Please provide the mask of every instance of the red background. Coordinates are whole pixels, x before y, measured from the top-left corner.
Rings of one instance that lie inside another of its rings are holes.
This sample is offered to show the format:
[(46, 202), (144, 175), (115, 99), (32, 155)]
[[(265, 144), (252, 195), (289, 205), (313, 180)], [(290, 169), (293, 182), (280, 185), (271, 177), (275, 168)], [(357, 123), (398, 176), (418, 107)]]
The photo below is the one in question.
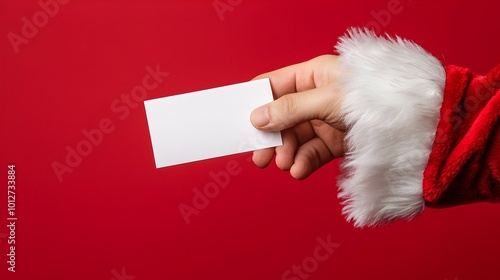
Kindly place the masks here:
[[(391, 0), (375, 1), (228, 1), (233, 7), (219, 18), (212, 1), (94, 1), (74, 0), (59, 6), (59, 11), (25, 44), (19, 44), (17, 55), (8, 37), (9, 31), (21, 36), (24, 16), (32, 22), (34, 13), (42, 10), (36, 0), (1, 1), (0, 104), (1, 129), (0, 162), (4, 186), (0, 193), (0, 279), (119, 279), (138, 280), (169, 279), (281, 279), (284, 272), (313, 254), (319, 236), (341, 245), (309, 275), (309, 279), (500, 279), (500, 209), (499, 205), (479, 204), (440, 210), (428, 210), (410, 222), (398, 222), (382, 228), (356, 229), (342, 218), (335, 184), (338, 162), (332, 162), (305, 181), (297, 181), (274, 166), (261, 171), (248, 161), (249, 153), (156, 170), (142, 103), (122, 120), (111, 109), (112, 103), (141, 83), (148, 65), (171, 73), (157, 88), (147, 93), (147, 99), (246, 81), (260, 73), (332, 52), (336, 40), (350, 26), (367, 26)], [(492, 1), (418, 1), (400, 0), (401, 12), (379, 22), (380, 30), (413, 39), (445, 63), (471, 67), (475, 71), (484, 73), (500, 61), (497, 17), (500, 6)], [(215, 198), (186, 224), (178, 208), (181, 203), (192, 205), (193, 189), (201, 189), (212, 180), (208, 173), (224, 170), (229, 161), (236, 161), (242, 169)], [(52, 167), (54, 161), (65, 163), (66, 146), (74, 148), (86, 138), (81, 131), (96, 129), (103, 118), (109, 118), (115, 127), (71, 173), (65, 173), (60, 183)], [(6, 182), (8, 162), (17, 165), (16, 273), (7, 273)]]

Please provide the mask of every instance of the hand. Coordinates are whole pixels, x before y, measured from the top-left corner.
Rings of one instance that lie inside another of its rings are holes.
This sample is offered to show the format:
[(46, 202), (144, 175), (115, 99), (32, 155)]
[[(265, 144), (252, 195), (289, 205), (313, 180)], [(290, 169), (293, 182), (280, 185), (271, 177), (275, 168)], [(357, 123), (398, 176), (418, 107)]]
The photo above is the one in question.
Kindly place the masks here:
[(337, 57), (333, 55), (323, 55), (302, 63), (293, 65), (257, 76), (255, 79), (270, 78), (271, 86), (276, 100), (254, 110), (251, 115), (251, 122), (257, 129), (271, 131), (282, 131), (283, 146), (254, 151), (253, 160), (256, 165), (262, 168), (267, 167), (276, 153), (276, 164), (281, 170), (290, 171), (291, 176), (297, 179), (303, 179), (307, 177), (320, 167), (334, 159), (344, 155), (344, 135), (345, 129), (340, 110), (345, 95), (337, 89)]

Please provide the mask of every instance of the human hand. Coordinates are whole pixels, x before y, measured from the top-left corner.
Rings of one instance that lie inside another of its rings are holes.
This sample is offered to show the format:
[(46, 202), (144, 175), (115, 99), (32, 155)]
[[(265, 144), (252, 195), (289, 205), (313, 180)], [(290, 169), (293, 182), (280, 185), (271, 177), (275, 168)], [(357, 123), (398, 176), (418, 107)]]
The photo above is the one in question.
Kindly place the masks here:
[(255, 79), (269, 78), (276, 100), (254, 110), (251, 115), (251, 122), (257, 129), (271, 131), (282, 131), (283, 145), (275, 148), (270, 148), (254, 151), (253, 160), (256, 165), (262, 168), (267, 167), (276, 153), (276, 164), (281, 170), (290, 171), (291, 176), (297, 179), (304, 179), (322, 166), (335, 158), (342, 157), (345, 151), (344, 142), (344, 135), (345, 129), (340, 111), (344, 95), (337, 87), (337, 56), (331, 55), (323, 55), (302, 63), (297, 64), (259, 75)]

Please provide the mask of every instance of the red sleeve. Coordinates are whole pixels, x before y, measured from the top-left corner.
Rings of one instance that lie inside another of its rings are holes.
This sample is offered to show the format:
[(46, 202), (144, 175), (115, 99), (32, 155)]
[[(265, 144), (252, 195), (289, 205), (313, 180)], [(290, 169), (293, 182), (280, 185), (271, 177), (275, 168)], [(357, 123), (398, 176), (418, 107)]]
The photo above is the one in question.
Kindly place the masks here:
[(446, 67), (446, 81), (442, 106), (440, 110), (440, 118), (434, 142), (427, 166), (424, 172), (423, 189), (425, 203), (429, 207), (446, 207), (477, 202), (500, 202), (500, 127), (499, 123), (500, 109), (500, 64), (485, 76), (477, 75), (468, 69), (452, 66)]

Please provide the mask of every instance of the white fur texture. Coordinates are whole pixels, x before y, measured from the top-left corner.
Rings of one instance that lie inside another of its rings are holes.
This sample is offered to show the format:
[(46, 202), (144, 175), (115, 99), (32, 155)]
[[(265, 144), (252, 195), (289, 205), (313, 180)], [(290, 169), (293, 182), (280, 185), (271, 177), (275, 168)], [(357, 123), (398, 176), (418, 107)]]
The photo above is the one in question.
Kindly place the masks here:
[(343, 214), (358, 227), (384, 224), (396, 219), (410, 219), (422, 211), (424, 207), (422, 188), (423, 175), (435, 136), (445, 81), (445, 70), (438, 60), (414, 43), (398, 37), (378, 36), (366, 29), (351, 29), (345, 36), (341, 37), (336, 47), (338, 52), (341, 72), (340, 87), (347, 95), (342, 109), (348, 129), (346, 137), (348, 152), (341, 166), (344, 173), (339, 183), (339, 197), (343, 202)]

